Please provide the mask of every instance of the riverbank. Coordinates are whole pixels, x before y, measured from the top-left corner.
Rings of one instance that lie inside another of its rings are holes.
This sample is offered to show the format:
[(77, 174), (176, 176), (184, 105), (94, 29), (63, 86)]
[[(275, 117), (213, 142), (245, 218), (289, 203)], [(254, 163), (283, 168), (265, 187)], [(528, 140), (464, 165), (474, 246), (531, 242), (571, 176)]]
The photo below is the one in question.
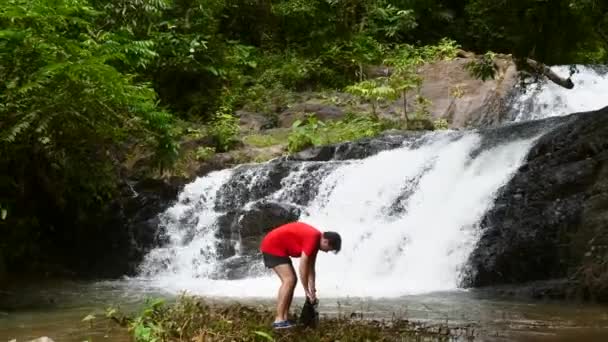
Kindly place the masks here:
[[(136, 341), (168, 341), (172, 340), (197, 341), (351, 341), (371, 340), (376, 341), (446, 341), (455, 339), (474, 340), (475, 330), (473, 326), (451, 327), (445, 323), (426, 324), (395, 317), (389, 320), (369, 319), (355, 313), (333, 317), (320, 318), (318, 328), (306, 328), (299, 325), (291, 329), (277, 330), (270, 328), (274, 316), (273, 311), (266, 306), (255, 307), (238, 304), (213, 304), (200, 297), (182, 296), (173, 304), (166, 304), (164, 300), (150, 301), (138, 315), (129, 317), (112, 310), (109, 317), (120, 325), (128, 327)], [(293, 318), (294, 322), (298, 320), (297, 309)]]
[[(329, 324), (325, 331), (341, 319), (349, 321), (349, 330), (367, 331), (379, 322), (390, 322), (396, 319), (407, 320), (414, 329), (444, 327), (448, 326), (453, 335), (461, 336), (457, 340), (465, 340), (466, 333), (475, 333), (474, 340), (493, 341), (600, 341), (608, 339), (608, 317), (606, 307), (587, 303), (541, 300), (506, 299), (496, 294), (475, 290), (409, 295), (391, 298), (321, 297), (319, 308), (322, 325)], [(179, 295), (168, 292), (143, 279), (126, 279), (118, 281), (95, 282), (29, 283), (0, 299), (0, 341), (27, 341), (45, 335), (56, 341), (115, 341), (122, 342), (133, 341), (132, 332), (128, 332), (128, 326), (122, 327), (106, 317), (107, 309), (113, 307), (131, 317), (141, 316), (146, 307), (157, 299), (166, 300), (165, 308), (171, 307)], [(269, 322), (273, 319), (274, 293), (268, 293), (268, 297), (219, 297), (205, 296), (203, 303), (219, 310), (239, 307), (257, 312), (250, 313), (261, 320), (254, 326), (270, 333)], [(292, 308), (292, 315), (298, 314), (302, 304), (302, 298), (297, 293)], [(361, 322), (371, 322), (372, 326), (360, 327)], [(263, 337), (257, 337), (256, 341), (264, 341)], [(13, 301), (9, 308), (7, 298)], [(187, 292), (191, 294), (203, 295), (198, 292)], [(83, 321), (86, 316), (95, 318)], [(470, 330), (456, 330), (466, 327)], [(429, 330), (433, 334), (439, 331)]]

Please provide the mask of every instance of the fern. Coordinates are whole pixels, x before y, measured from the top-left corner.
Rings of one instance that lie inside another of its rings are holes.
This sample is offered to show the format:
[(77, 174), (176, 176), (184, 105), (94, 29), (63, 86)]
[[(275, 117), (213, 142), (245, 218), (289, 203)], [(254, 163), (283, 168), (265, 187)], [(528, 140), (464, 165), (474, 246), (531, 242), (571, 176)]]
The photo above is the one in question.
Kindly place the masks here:
[[(167, 112), (157, 108), (157, 97), (150, 85), (136, 82), (135, 77), (123, 70), (147, 66), (157, 56), (152, 40), (134, 40), (122, 35), (93, 28), (99, 13), (84, 0), (13, 0), (0, 7), (0, 21), (4, 26), (0, 33), (0, 99), (0, 117), (6, 118), (0, 127), (0, 138), (11, 144), (11, 149), (6, 152), (8, 156), (18, 156), (17, 151), (39, 148), (34, 144), (41, 144), (51, 163), (65, 169), (66, 175), (86, 175), (85, 169), (91, 173), (104, 172), (97, 181), (85, 178), (72, 180), (77, 184), (85, 181), (92, 189), (90, 198), (103, 198), (113, 163), (108, 157), (91, 151), (106, 150), (121, 143), (128, 137), (138, 137), (156, 150), (160, 168), (168, 168), (175, 158), (177, 146), (171, 133), (172, 116)], [(155, 0), (139, 2), (163, 7), (166, 2)], [(125, 66), (122, 70), (117, 69), (117, 65)]]

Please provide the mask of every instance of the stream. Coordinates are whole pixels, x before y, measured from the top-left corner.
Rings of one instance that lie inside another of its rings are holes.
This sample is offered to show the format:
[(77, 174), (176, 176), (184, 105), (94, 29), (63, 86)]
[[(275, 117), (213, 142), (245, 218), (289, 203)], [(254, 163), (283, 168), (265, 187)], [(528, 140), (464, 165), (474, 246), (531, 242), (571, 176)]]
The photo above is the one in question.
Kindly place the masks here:
[[(393, 298), (321, 298), (319, 308), (321, 316), (350, 315), (354, 313), (363, 318), (389, 319), (393, 316), (433, 324), (445, 324), (473, 329), (479, 341), (608, 341), (608, 307), (584, 304), (544, 301), (537, 302), (506, 300), (474, 290), (462, 290), (404, 296)], [(2, 292), (4, 307), (0, 307), (0, 341), (25, 341), (46, 335), (56, 341), (131, 341), (127, 331), (104, 318), (105, 309), (115, 305), (127, 312), (133, 312), (142, 306), (147, 298), (161, 298), (174, 299), (175, 295), (150, 286), (139, 280), (124, 280), (89, 283), (77, 282), (58, 282), (50, 284), (34, 284), (20, 287), (19, 294)], [(251, 297), (237, 300), (241, 303), (273, 307), (273, 299)], [(214, 297), (211, 301), (224, 303), (237, 302), (235, 298)], [(302, 297), (296, 297), (292, 309), (298, 309), (302, 303)], [(82, 321), (89, 313), (97, 316), (91, 323)]]

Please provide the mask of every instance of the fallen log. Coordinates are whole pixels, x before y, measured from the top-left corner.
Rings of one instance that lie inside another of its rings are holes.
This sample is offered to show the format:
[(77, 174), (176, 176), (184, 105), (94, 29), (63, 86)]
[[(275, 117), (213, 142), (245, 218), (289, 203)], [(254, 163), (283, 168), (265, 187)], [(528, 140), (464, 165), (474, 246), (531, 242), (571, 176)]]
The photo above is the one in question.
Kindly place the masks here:
[(536, 72), (543, 75), (553, 82), (565, 88), (570, 89), (574, 88), (574, 84), (570, 77), (566, 78), (559, 76), (548, 67), (544, 64), (529, 58), (526, 58), (524, 61), (526, 65), (532, 69)]

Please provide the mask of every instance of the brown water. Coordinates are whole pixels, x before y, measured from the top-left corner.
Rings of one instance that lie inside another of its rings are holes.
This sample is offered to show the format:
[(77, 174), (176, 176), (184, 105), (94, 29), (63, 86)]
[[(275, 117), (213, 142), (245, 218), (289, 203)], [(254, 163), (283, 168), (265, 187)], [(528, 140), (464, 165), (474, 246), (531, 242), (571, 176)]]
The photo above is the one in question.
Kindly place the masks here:
[[(469, 333), (474, 332), (477, 341), (608, 341), (608, 307), (602, 306), (556, 302), (527, 302), (499, 300), (476, 292), (459, 292), (437, 293), (388, 299), (368, 299), (360, 298), (322, 299), (319, 308), (322, 315), (331, 316), (339, 314), (352, 315), (361, 318), (388, 318), (396, 316), (429, 324), (446, 324), (452, 327), (466, 327)], [(57, 341), (131, 341), (127, 331), (103, 318), (105, 309), (110, 306), (118, 306), (127, 311), (136, 311), (147, 298), (174, 298), (174, 296), (155, 289), (146, 288), (145, 284), (121, 281), (120, 282), (35, 284), (0, 292), (0, 342), (13, 340), (24, 341), (45, 335)], [(214, 301), (246, 303), (260, 305), (273, 305), (273, 299), (240, 299), (214, 298)], [(97, 318), (86, 323), (81, 320), (90, 313)], [(301, 299), (296, 299), (294, 307), (301, 305)]]

